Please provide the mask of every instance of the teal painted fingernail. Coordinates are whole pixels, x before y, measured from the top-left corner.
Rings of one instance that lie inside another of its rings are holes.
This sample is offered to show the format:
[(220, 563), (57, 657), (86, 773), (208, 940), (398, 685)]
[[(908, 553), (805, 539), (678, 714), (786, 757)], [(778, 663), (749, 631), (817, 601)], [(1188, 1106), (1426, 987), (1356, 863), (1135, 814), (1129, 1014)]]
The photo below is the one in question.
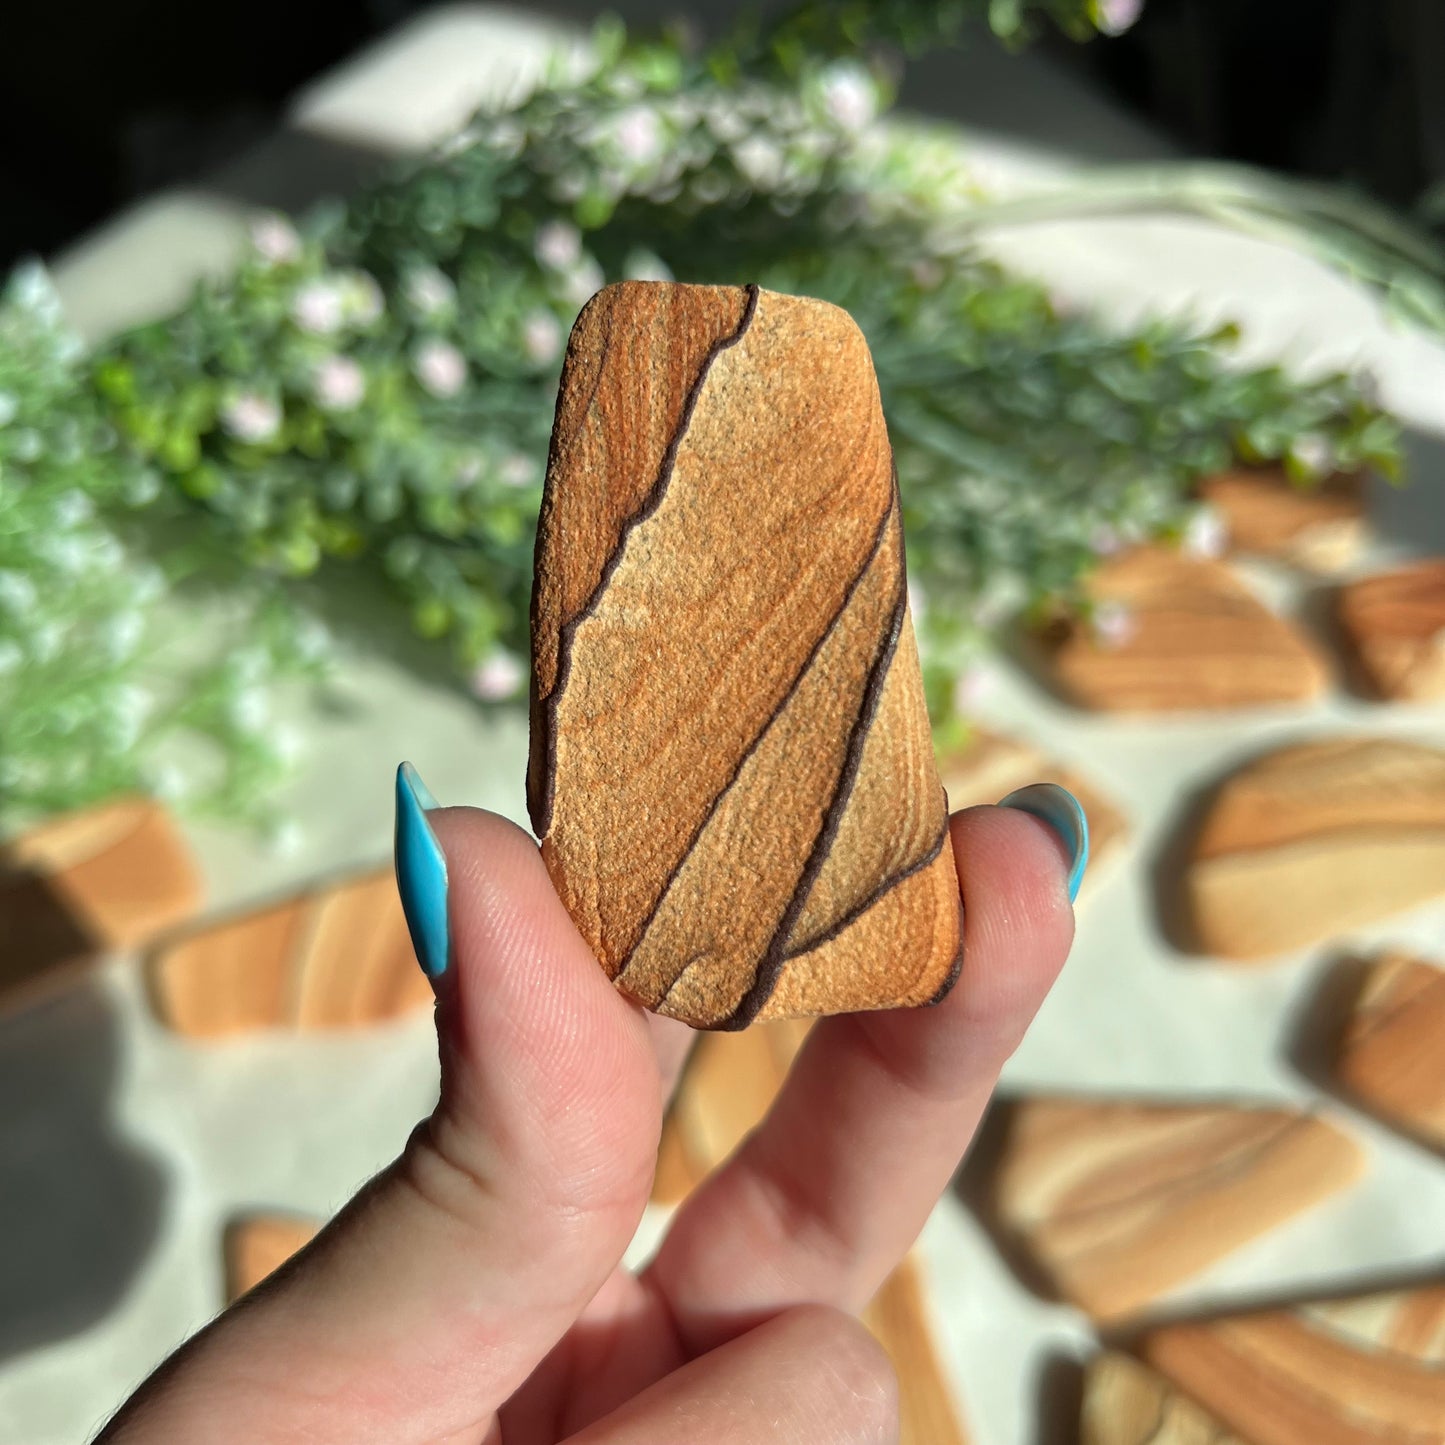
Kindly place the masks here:
[(411, 764), (403, 762), (396, 776), (395, 869), (401, 901), (416, 955), (424, 972), (434, 981), (445, 973), (450, 963), (450, 938), (447, 900), (448, 876), (445, 856), (426, 814), (439, 805)]
[(1070, 855), (1070, 868), (1068, 876), (1068, 893), (1071, 904), (1076, 900), (1089, 859), (1089, 829), (1084, 809), (1071, 792), (1061, 786), (1050, 783), (1038, 783), (1015, 790), (1001, 800), (998, 806), (1030, 813), (1050, 825), (1063, 840)]

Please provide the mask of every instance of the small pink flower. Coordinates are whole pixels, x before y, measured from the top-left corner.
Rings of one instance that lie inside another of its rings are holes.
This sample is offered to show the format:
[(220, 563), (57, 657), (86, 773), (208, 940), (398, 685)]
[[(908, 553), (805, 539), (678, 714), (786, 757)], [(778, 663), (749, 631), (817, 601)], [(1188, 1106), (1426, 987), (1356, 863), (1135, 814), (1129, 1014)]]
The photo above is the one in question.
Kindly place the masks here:
[(976, 712), (996, 690), (998, 679), (995, 669), (983, 664), (976, 664), (966, 669), (958, 678), (955, 684), (953, 695), (954, 704), (958, 711), (966, 715)]
[(297, 326), (310, 333), (320, 335), (331, 335), (340, 329), (343, 323), (345, 311), (344, 299), (340, 289), (330, 281), (315, 281), (307, 284), (298, 290), (292, 301), (291, 316)]
[(598, 263), (590, 257), (586, 257), (569, 272), (562, 287), (562, 293), (570, 303), (580, 308), (606, 284), (605, 274)]
[(506, 486), (517, 488), (528, 487), (536, 478), (536, 469), (530, 457), (518, 452), (514, 452), (503, 458), (498, 468), (498, 479)]
[(563, 271), (577, 264), (581, 256), (581, 233), (573, 224), (559, 220), (552, 220), (539, 227), (534, 240), (534, 254), (541, 265), (554, 270)]
[(1095, 0), (1094, 7), (1096, 24), (1100, 32), (1109, 36), (1117, 36), (1129, 30), (1139, 19), (1143, 9), (1144, 0)]
[(429, 393), (440, 399), (452, 398), (461, 391), (467, 380), (467, 367), (464, 355), (454, 346), (442, 340), (430, 340), (421, 344), (416, 351), (414, 369), (418, 380)]
[(431, 315), (452, 305), (456, 298), (456, 288), (446, 274), (434, 267), (421, 267), (409, 273), (405, 282), (405, 297), (413, 308), (424, 315)]
[(1333, 452), (1327, 440), (1320, 435), (1308, 435), (1298, 439), (1290, 448), (1292, 457), (1312, 475), (1317, 476), (1325, 474), (1333, 465)]
[(643, 168), (655, 161), (662, 152), (664, 139), (662, 126), (656, 111), (648, 107), (639, 105), (629, 108), (618, 117), (613, 134), (617, 147), (625, 161), (636, 167)]
[(944, 269), (941, 263), (933, 258), (920, 258), (912, 263), (909, 268), (910, 275), (915, 284), (926, 290), (933, 290), (944, 280)]
[(222, 423), (226, 431), (238, 440), (253, 444), (259, 444), (271, 440), (279, 430), (282, 418), (281, 408), (274, 400), (256, 392), (244, 392), (233, 398), (222, 410)]
[(479, 699), (485, 701), (500, 701), (515, 696), (524, 679), (524, 670), (519, 660), (510, 653), (499, 649), (490, 654), (473, 672), (470, 682), (471, 691)]
[(771, 187), (781, 179), (785, 168), (785, 158), (781, 147), (765, 136), (753, 134), (733, 147), (733, 158), (738, 170), (754, 186)]
[(1105, 600), (1096, 607), (1092, 621), (1094, 637), (1100, 646), (1109, 649), (1124, 648), (1138, 633), (1138, 619), (1131, 609), (1121, 602)]
[(876, 89), (870, 77), (861, 68), (851, 65), (841, 65), (832, 68), (822, 81), (822, 99), (825, 112), (842, 129), (848, 132), (860, 132), (873, 120), (877, 112), (878, 99)]
[(329, 411), (348, 411), (357, 407), (364, 397), (366, 386), (365, 375), (361, 367), (349, 357), (332, 356), (323, 360), (316, 368), (313, 380), (314, 393), (319, 406)]
[(562, 343), (561, 325), (550, 311), (536, 310), (529, 314), (523, 324), (522, 337), (522, 348), (528, 359), (538, 365), (553, 361), (559, 353)]
[(286, 217), (277, 213), (270, 213), (255, 220), (250, 227), (250, 242), (259, 257), (269, 265), (283, 265), (296, 261), (301, 253), (301, 240), (295, 228)]
[(359, 270), (348, 274), (343, 301), (344, 317), (357, 326), (369, 326), (379, 320), (385, 309), (384, 297), (380, 286), (369, 273)]
[(1110, 524), (1101, 524), (1094, 531), (1090, 539), (1091, 550), (1098, 556), (1107, 557), (1115, 555), (1123, 549), (1124, 541), (1118, 530)]
[(1191, 555), (1206, 558), (1218, 558), (1227, 550), (1228, 534), (1226, 523), (1218, 511), (1209, 507), (1202, 507), (1195, 511), (1187, 524), (1183, 537), (1183, 549)]
[(624, 273), (628, 279), (650, 281), (672, 281), (674, 277), (672, 271), (661, 259), (651, 252), (638, 251), (630, 254), (624, 264)]

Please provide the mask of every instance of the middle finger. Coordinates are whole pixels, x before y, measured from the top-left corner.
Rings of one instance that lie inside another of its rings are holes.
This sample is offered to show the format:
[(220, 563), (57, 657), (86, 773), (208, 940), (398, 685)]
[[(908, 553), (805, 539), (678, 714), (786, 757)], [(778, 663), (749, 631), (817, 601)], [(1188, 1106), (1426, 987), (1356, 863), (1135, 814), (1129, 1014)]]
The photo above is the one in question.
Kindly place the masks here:
[(966, 899), (963, 974), (953, 992), (936, 1008), (841, 1016), (817, 1024), (768, 1116), (726, 1163), (684, 1203), (646, 1276), (668, 1300), (684, 1349), (696, 1355), (781, 1308), (810, 1301), (854, 1311), (862, 1307), (913, 1242), (971, 1139), (1003, 1065), (1042, 1001), (1068, 951), (1073, 928), (1063, 848), (1047, 825), (1022, 812), (979, 807), (952, 819), (954, 850)]

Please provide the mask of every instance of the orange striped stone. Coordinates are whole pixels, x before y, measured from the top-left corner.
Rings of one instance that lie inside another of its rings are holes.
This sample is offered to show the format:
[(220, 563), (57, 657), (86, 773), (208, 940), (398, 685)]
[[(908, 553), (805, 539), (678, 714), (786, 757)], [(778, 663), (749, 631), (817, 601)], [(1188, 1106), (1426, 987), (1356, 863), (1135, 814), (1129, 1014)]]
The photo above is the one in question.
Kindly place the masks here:
[(1160, 1329), (1146, 1336), (1139, 1347), (1147, 1360), (1253, 1445), (1445, 1445), (1445, 1282), (1436, 1281), (1414, 1288), (1318, 1302)]
[(928, 1003), (949, 988), (959, 967), (960, 905), (907, 603), (901, 521), (891, 453), (866, 342), (847, 314), (827, 304), (743, 288), (626, 283), (599, 292), (575, 324), (564, 366), (538, 535), (534, 600), (530, 814), (557, 892), (610, 978), (646, 1007), (700, 1027), (738, 1029), (756, 1020)]

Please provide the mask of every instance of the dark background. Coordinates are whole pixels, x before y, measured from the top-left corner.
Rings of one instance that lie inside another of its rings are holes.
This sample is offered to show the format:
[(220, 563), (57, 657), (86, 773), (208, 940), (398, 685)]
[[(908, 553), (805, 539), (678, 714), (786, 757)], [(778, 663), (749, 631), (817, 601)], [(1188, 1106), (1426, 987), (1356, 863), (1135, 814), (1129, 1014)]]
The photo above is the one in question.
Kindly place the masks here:
[[(286, 100), (300, 85), (426, 4), (414, 0), (0, 0), (0, 266), (24, 253), (50, 254), (136, 197), (205, 173), (272, 131)], [(1049, 55), (1173, 137), (1186, 153), (1236, 159), (1355, 185), (1401, 207), (1415, 206), (1445, 174), (1445, 5), (1439, 0), (1147, 0), (1142, 21), (1123, 38), (1082, 46), (1046, 41)], [(615, 7), (635, 23), (690, 12), (714, 33), (742, 6), (729, 0), (625, 0)], [(547, 11), (584, 18), (604, 7), (581, 0), (556, 0)]]

